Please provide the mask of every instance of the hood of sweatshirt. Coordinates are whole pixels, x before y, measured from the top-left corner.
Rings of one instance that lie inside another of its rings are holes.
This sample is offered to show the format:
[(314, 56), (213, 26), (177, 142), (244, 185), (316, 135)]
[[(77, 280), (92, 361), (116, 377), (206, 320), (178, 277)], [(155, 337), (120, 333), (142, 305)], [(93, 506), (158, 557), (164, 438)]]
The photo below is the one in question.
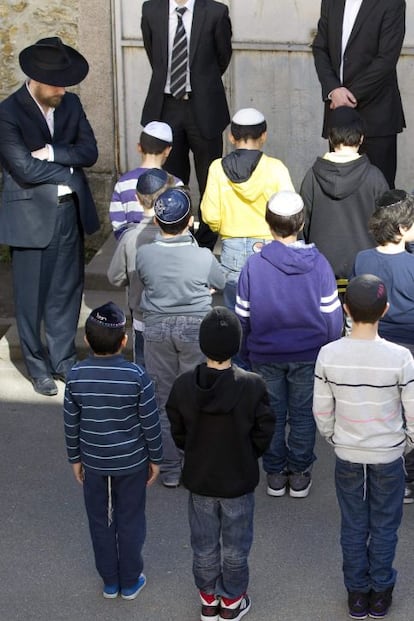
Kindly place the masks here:
[(263, 176), (258, 169), (259, 164), (263, 155), (263, 151), (244, 149), (237, 149), (222, 159), (222, 167), (225, 174), (231, 183), (233, 191), (245, 200), (250, 202), (254, 201), (263, 194)]
[(235, 379), (233, 367), (223, 370), (219, 370), (210, 368), (204, 363), (195, 368), (196, 400), (197, 404), (201, 412), (212, 415), (220, 415), (227, 414), (232, 411), (241, 397), (242, 388), (242, 384)]
[(312, 168), (314, 174), (324, 193), (334, 199), (340, 200), (345, 198), (355, 192), (355, 188), (362, 184), (369, 171), (371, 165), (367, 156), (364, 154), (357, 159), (353, 159), (347, 162), (336, 162), (326, 158), (318, 157)]
[(278, 270), (288, 275), (301, 274), (307, 273), (313, 270), (318, 254), (318, 252), (314, 244), (306, 244), (302, 241), (298, 241), (290, 245), (286, 245), (278, 241), (274, 241), (263, 246), (260, 255), (262, 259), (272, 264)]

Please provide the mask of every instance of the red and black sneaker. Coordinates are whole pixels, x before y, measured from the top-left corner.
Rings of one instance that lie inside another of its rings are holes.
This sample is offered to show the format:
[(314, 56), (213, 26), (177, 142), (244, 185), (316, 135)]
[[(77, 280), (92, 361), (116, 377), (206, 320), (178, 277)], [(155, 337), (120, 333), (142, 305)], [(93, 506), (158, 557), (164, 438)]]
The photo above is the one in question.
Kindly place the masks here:
[(201, 607), (201, 615), (200, 617), (201, 621), (219, 621), (219, 615), (220, 601), (215, 594), (208, 594), (200, 591)]
[(230, 599), (222, 597), (221, 602), (219, 614), (219, 621), (238, 621), (246, 614), (247, 614), (251, 606), (251, 601), (248, 595), (245, 594), (239, 598), (235, 599)]

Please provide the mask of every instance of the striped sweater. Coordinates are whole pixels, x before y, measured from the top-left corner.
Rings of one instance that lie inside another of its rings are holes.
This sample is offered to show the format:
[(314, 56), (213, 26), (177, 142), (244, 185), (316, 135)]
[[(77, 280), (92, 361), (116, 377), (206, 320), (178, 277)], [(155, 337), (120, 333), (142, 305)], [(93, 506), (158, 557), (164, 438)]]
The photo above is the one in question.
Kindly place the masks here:
[(75, 365), (68, 375), (64, 403), (64, 419), (66, 444), (69, 462), (74, 463), (82, 462), (84, 467), (100, 474), (113, 476), (133, 473), (147, 467), (148, 460), (155, 463), (160, 463), (162, 459), (161, 431), (152, 382), (144, 370), (135, 364), (129, 362), (120, 354), (101, 357), (91, 356)]
[(388, 463), (402, 457), (407, 439), (410, 445), (414, 445), (414, 361), (408, 349), (379, 338), (372, 340), (364, 340), (345, 337), (323, 347), (316, 361), (314, 395), (314, 415), (319, 432), (335, 447), (336, 456), (344, 460), (356, 463)]

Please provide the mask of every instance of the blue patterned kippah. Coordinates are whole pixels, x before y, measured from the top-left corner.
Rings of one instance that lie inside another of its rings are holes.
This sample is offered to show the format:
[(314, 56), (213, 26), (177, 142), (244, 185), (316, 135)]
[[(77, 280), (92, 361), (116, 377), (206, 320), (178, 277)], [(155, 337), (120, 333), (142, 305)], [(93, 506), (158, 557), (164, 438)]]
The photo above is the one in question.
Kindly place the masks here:
[(113, 328), (118, 328), (126, 326), (126, 318), (124, 312), (116, 305), (111, 301), (91, 311), (89, 318), (92, 322), (104, 327)]

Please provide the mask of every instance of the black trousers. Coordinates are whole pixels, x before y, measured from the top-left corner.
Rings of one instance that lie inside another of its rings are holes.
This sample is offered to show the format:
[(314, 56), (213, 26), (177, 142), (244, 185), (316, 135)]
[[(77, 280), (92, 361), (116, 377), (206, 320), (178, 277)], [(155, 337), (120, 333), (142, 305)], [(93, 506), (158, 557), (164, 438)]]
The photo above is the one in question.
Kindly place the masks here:
[[(83, 238), (75, 198), (71, 199), (57, 206), (57, 213), (55, 230), (50, 244), (45, 249), (12, 247), (12, 269), (16, 318), (22, 352), (29, 375), (35, 379), (53, 373), (66, 373), (76, 360), (75, 342), (84, 282), (84, 257)], [(42, 342), (43, 331), (47, 342)]]
[(383, 173), (391, 189), (395, 189), (395, 180), (397, 165), (397, 138), (396, 134), (387, 136), (369, 137), (365, 137), (363, 142), (359, 150), (362, 153), (366, 153), (369, 158), (371, 163), (379, 168)]
[[(171, 96), (165, 95), (162, 113), (162, 120), (170, 125), (173, 130), (173, 147), (164, 167), (170, 173), (178, 177), (187, 185), (189, 182), (191, 169), (190, 156), (191, 150), (194, 160), (194, 165), (201, 199), (206, 186), (209, 166), (213, 160), (222, 157), (223, 147), (222, 132), (212, 139), (207, 139), (202, 136), (195, 121), (190, 100), (177, 100)], [(198, 214), (200, 225), (196, 237), (200, 246), (208, 247), (212, 250), (218, 237), (202, 220), (200, 208)]]

